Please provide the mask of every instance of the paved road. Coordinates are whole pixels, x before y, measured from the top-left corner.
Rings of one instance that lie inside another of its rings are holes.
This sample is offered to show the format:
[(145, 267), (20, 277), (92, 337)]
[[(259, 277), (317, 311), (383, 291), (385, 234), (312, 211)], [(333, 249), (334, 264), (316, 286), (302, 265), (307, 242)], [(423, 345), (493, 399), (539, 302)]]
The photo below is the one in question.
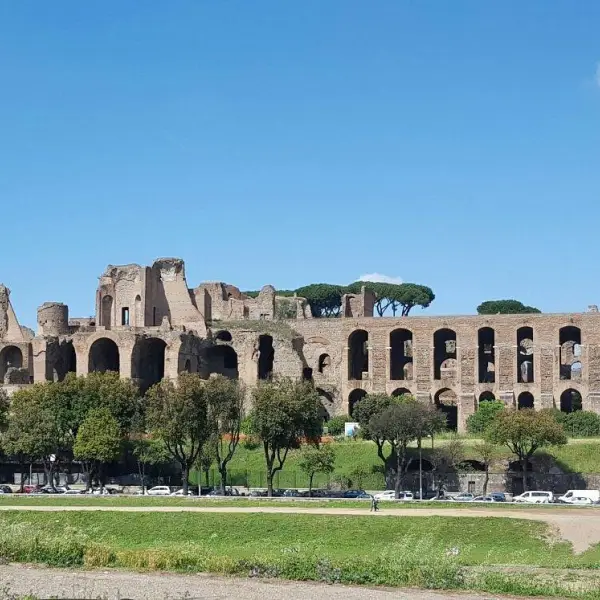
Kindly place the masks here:
[(572, 543), (575, 553), (583, 552), (593, 545), (600, 543), (600, 520), (597, 512), (585, 509), (559, 510), (545, 509), (515, 510), (480, 507), (409, 509), (394, 508), (384, 509), (377, 513), (371, 513), (366, 509), (277, 507), (264, 506), (248, 507), (152, 506), (132, 506), (128, 507), (100, 506), (12, 506), (1, 505), (0, 510), (15, 510), (53, 512), (74, 511), (159, 512), (250, 513), (345, 515), (368, 515), (372, 517), (406, 516), (415, 517), (435, 516), (458, 517), (500, 517), (544, 521), (558, 529), (561, 537)]
[(330, 600), (481, 600), (506, 599), (500, 596), (429, 591), (355, 587), (299, 582), (291, 582), (237, 578), (226, 578), (200, 575), (145, 574), (116, 571), (77, 571), (57, 569), (48, 569), (18, 565), (0, 566), (0, 580), (2, 589), (16, 596), (31, 594), (41, 598), (123, 600), (184, 600), (224, 600), (232, 598), (247, 600), (262, 600), (266, 598), (311, 600), (326, 597)]

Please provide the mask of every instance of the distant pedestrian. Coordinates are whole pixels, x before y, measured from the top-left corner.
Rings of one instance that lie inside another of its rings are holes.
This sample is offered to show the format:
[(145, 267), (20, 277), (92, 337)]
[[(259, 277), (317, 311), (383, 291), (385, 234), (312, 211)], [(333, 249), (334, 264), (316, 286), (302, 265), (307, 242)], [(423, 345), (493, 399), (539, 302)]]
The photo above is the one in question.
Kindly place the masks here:
[(370, 511), (373, 512), (377, 512), (379, 509), (378, 504), (378, 500), (374, 497), (376, 496), (372, 496), (371, 499), (371, 507)]

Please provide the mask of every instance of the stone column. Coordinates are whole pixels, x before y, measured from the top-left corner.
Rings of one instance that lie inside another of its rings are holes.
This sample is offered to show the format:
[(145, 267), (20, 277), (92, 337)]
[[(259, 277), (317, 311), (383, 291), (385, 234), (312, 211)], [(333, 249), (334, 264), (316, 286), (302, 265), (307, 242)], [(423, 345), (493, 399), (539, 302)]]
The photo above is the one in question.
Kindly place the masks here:
[(47, 348), (46, 350), (47, 343), (45, 339), (34, 338), (31, 343), (32, 351), (32, 366), (33, 372), (29, 372), (33, 377), (34, 383), (43, 382), (47, 380)]
[(119, 346), (119, 367), (120, 375), (121, 379), (130, 379), (132, 374), (132, 361), (133, 345), (129, 345)]
[(384, 337), (384, 332), (377, 331), (369, 334), (369, 378), (372, 383), (371, 391), (377, 393), (385, 393), (386, 389), (387, 375), (386, 345)]

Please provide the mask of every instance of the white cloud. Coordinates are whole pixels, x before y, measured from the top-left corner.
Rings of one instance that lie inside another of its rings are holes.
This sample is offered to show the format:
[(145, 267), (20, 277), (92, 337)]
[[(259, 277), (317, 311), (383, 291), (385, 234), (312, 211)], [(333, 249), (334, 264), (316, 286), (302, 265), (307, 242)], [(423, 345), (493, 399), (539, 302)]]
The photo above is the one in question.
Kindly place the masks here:
[(398, 284), (404, 283), (400, 277), (395, 277), (382, 274), (374, 272), (376, 273), (365, 274), (358, 277), (358, 281), (365, 281), (385, 283)]

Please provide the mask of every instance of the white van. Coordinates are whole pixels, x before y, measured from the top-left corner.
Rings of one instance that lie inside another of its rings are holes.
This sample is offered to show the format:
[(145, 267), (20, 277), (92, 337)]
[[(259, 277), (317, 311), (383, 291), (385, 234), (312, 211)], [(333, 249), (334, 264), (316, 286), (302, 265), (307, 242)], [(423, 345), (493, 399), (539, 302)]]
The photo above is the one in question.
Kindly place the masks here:
[(579, 497), (588, 498), (594, 503), (600, 503), (600, 490), (569, 490), (564, 494), (556, 499), (559, 501), (566, 503), (572, 503), (574, 498)]
[(554, 497), (552, 492), (546, 491), (528, 491), (514, 497), (513, 500), (514, 502), (527, 503), (549, 503), (554, 502)]

